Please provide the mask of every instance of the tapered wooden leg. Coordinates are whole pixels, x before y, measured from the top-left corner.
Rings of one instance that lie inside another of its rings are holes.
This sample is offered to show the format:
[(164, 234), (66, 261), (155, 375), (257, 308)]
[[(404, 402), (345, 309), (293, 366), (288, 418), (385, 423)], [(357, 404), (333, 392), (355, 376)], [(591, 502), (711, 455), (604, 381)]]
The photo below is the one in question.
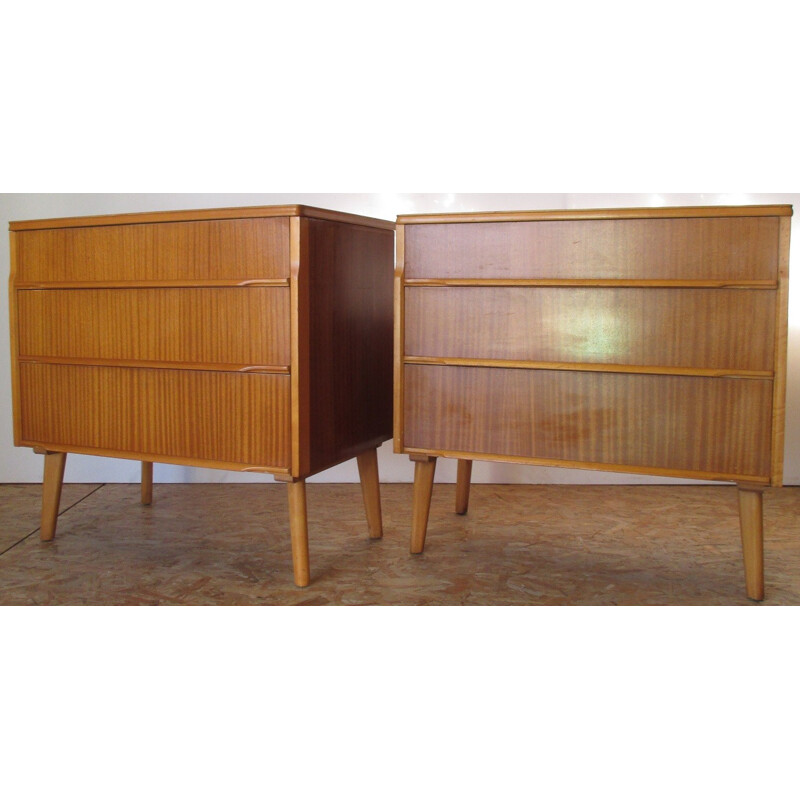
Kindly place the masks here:
[(289, 499), (290, 526), (293, 562), (295, 584), (299, 587), (307, 587), (310, 582), (306, 493), (305, 480), (298, 480), (287, 484)]
[(377, 449), (373, 449), (359, 455), (357, 459), (362, 491), (371, 539), (381, 539), (383, 534)]
[(153, 464), (150, 462), (142, 462), (141, 477), (141, 501), (143, 505), (149, 505), (152, 503), (153, 489)]
[(750, 599), (759, 601), (764, 599), (763, 537), (763, 490), (738, 486), (738, 492), (740, 519), (747, 595)]
[(42, 541), (52, 541), (55, 535), (62, 489), (66, 458), (66, 453), (47, 452), (45, 455), (42, 509), (40, 535)]
[(458, 460), (456, 494), (456, 505), (455, 509), (457, 514), (464, 515), (468, 512), (472, 469), (473, 462), (470, 460), (463, 460)]
[(436, 457), (424, 457), (424, 459), (415, 459), (415, 476), (413, 496), (411, 549), (411, 554), (419, 554), (423, 552), (425, 543), (436, 464)]

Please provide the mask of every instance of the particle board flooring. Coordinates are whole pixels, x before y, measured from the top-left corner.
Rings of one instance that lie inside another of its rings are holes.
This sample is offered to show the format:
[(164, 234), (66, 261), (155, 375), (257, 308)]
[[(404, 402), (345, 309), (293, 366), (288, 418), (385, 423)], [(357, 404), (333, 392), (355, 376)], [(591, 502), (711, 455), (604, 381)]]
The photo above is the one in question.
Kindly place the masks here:
[[(40, 486), (0, 485), (0, 605), (755, 605), (745, 597), (735, 488), (724, 486), (539, 486), (474, 485), (467, 517), (453, 514), (454, 486), (435, 485), (425, 554), (409, 555), (411, 485), (383, 485), (384, 539), (369, 541), (359, 485), (308, 484), (308, 498), (312, 584), (305, 590), (293, 586), (285, 486), (273, 485), (155, 485), (153, 506), (140, 506), (138, 485), (65, 485), (56, 540), (48, 545), (38, 541)], [(765, 501), (766, 606), (800, 604), (800, 486), (768, 491)]]

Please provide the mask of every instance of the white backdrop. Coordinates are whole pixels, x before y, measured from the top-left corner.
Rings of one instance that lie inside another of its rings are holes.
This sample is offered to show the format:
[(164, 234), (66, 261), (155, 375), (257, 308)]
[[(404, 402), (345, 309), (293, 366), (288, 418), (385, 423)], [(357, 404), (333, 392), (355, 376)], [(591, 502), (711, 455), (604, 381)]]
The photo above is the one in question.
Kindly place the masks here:
[[(789, 203), (800, 206), (800, 194), (330, 194), (0, 194), (0, 225), (5, 232), (8, 221), (54, 217), (166, 210), (300, 203), (393, 220), (398, 214), (412, 213), (676, 205), (724, 205)], [(0, 303), (0, 483), (40, 482), (43, 459), (27, 449), (13, 447), (10, 378), (8, 304), (5, 298)], [(792, 283), (790, 279), (789, 346), (785, 483), (800, 485), (800, 276)], [(674, 483), (683, 481), (583, 471), (483, 463), (476, 463), (473, 478), (476, 482), (497, 483)], [(136, 482), (139, 478), (138, 462), (72, 455), (67, 458), (66, 482)], [(155, 465), (156, 482), (272, 482), (269, 477), (239, 473), (161, 465)], [(413, 471), (407, 458), (393, 454), (389, 442), (380, 451), (380, 472), (384, 482), (410, 482)], [(320, 482), (357, 482), (355, 461), (327, 471), (311, 479)], [(455, 481), (455, 462), (442, 459), (437, 470), (438, 482)], [(0, 246), (0, 276), (6, 286), (10, 270), (8, 245)], [(798, 218), (793, 219), (794, 250), (800, 247)]]

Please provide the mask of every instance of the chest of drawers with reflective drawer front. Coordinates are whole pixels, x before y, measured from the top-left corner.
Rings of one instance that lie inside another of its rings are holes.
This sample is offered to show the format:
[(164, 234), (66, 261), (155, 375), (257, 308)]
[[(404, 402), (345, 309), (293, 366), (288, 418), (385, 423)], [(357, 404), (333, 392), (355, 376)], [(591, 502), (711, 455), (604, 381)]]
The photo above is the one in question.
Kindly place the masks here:
[(392, 271), (394, 258), (394, 223), (300, 206), (284, 206), (142, 214), (11, 223), (12, 276), (10, 284), (15, 444), (32, 447), (45, 454), (42, 539), (53, 539), (67, 452), (141, 460), (143, 503), (151, 502), (153, 461), (270, 474), (288, 484), (292, 550), (296, 583), (302, 587), (310, 582), (304, 479), (352, 457), (358, 460), (371, 537), (382, 536), (376, 448), (391, 436)]
[(467, 513), (472, 460), (488, 460), (736, 482), (738, 489), (747, 594), (754, 599), (763, 599), (762, 493), (766, 487), (782, 485), (790, 206), (636, 209), (406, 216), (398, 217), (395, 289), (395, 450), (416, 461), (411, 550), (419, 554), (424, 548), (436, 458), (458, 458), (456, 512)]

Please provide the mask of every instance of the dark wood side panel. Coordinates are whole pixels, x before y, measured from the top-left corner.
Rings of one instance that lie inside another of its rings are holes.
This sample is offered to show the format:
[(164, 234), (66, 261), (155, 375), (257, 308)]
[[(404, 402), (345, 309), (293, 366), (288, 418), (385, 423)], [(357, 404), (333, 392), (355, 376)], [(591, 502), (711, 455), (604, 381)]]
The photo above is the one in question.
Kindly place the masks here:
[(378, 442), (390, 439), (392, 435), (393, 280), (394, 234), (390, 231), (312, 219), (308, 221), (310, 314), (309, 319), (311, 430), (311, 471), (316, 472), (352, 457)]
[(777, 280), (779, 217), (730, 218), (587, 220), (405, 225), (405, 278), (550, 279)]
[(71, 446), (128, 453), (134, 458), (137, 453), (286, 469), (290, 464), (290, 379), (288, 375), (254, 374), (23, 363), (19, 365), (21, 388), (21, 418), (22, 444), (37, 443), (65, 447)]
[[(765, 371), (773, 370), (775, 290), (714, 289), (493, 287), (406, 287), (406, 356), (418, 356), (493, 359)], [(758, 321), (759, 336), (753, 336), (751, 322)]]
[(17, 233), (17, 282), (197, 280), (225, 280), (286, 279), (289, 274), (289, 220), (284, 218), (161, 223), (22, 231)]
[(108, 359), (258, 366), (288, 366), (290, 362), (289, 345), (289, 287), (247, 288), (219, 288), (18, 290), (20, 357), (48, 356), (57, 358)]
[(771, 380), (460, 367), (409, 365), (405, 366), (405, 447), (479, 454), (490, 454), (596, 464), (611, 464), (673, 471), (677, 475), (701, 472), (768, 479), (770, 474), (770, 434), (772, 387)]

